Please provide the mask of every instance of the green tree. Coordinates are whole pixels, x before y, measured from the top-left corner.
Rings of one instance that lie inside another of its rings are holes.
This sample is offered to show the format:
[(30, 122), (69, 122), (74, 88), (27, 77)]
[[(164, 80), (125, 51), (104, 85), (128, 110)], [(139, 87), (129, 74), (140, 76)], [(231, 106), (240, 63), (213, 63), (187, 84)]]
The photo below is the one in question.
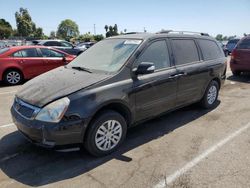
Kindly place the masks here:
[(50, 34), (49, 38), (54, 39), (56, 38), (56, 34), (55, 31), (51, 31)]
[(108, 31), (108, 25), (104, 25), (106, 26), (104, 28), (107, 33)]
[(4, 19), (0, 19), (0, 39), (5, 39), (10, 37), (13, 31), (11, 26), (9, 22), (8, 22)]
[(104, 38), (105, 37), (101, 34), (99, 35), (94, 35), (94, 40), (98, 42), (99, 41), (103, 40)]
[(44, 37), (43, 29), (41, 27), (37, 27), (39, 28), (35, 29), (34, 38), (41, 39)]
[(225, 35), (223, 38), (223, 41), (227, 41), (228, 39), (227, 35), (226, 37)]
[(223, 39), (223, 35), (222, 34), (218, 34), (215, 38), (217, 39), (215, 40), (222, 41)]
[(70, 38), (77, 37), (79, 36), (79, 32), (78, 25), (73, 21), (69, 19), (65, 19), (67, 20), (64, 20), (59, 24), (57, 32), (57, 37), (68, 40), (70, 40)]
[(85, 33), (87, 34), (80, 35), (78, 38), (78, 40), (85, 42), (89, 42), (94, 40), (94, 36), (89, 33)]
[(116, 23), (113, 28), (113, 35), (118, 35), (118, 27)]
[(228, 40), (232, 40), (232, 39), (236, 38), (236, 35), (232, 36), (230, 36), (229, 35)]
[(15, 15), (16, 20), (17, 30), (18, 35), (24, 37), (28, 37), (33, 35), (35, 31), (35, 25), (32, 21), (31, 17), (27, 9), (21, 8), (20, 7), (19, 12), (16, 12)]
[(105, 25), (105, 27), (104, 27), (106, 31), (106, 37), (109, 37), (119, 35), (118, 32), (118, 27), (116, 23), (114, 26), (109, 26)]

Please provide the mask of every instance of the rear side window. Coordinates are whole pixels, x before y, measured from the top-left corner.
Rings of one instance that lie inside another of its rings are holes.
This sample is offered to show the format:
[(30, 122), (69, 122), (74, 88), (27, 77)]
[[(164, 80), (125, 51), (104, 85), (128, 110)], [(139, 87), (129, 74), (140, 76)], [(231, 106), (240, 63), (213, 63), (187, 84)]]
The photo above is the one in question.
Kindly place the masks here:
[(14, 55), (11, 56), (16, 57), (39, 57), (39, 56), (36, 49), (32, 48), (28, 49), (20, 50), (12, 54)]
[(43, 48), (39, 49), (41, 50), (43, 57), (63, 57), (66, 55), (63, 54), (50, 49)]
[(237, 49), (250, 49), (250, 38), (248, 38), (243, 40), (238, 44)]
[(61, 42), (61, 46), (66, 47), (72, 47), (70, 48), (74, 47), (69, 43), (65, 42)]
[(56, 41), (47, 41), (49, 42), (45, 42), (44, 45), (45, 46), (61, 46), (61, 43)]
[(158, 69), (162, 69), (168, 67), (170, 67), (170, 61), (167, 46), (165, 40), (163, 42), (163, 40), (161, 41), (157, 41), (152, 43), (142, 54), (138, 59), (135, 65), (136, 66), (137, 66), (142, 62), (150, 62), (154, 63), (156, 71)]
[(228, 40), (227, 46), (228, 44), (232, 44), (236, 45), (239, 40), (240, 39), (233, 39), (229, 41)]
[(199, 57), (197, 48), (195, 43), (194, 40), (188, 39), (172, 39), (172, 45), (175, 58), (175, 63), (176, 65), (180, 65), (188, 63), (195, 62), (199, 61)]
[(209, 40), (199, 39), (199, 45), (201, 49), (203, 56), (204, 60), (211, 60), (219, 58), (224, 56), (224, 54), (222, 50), (217, 44), (216, 42)]

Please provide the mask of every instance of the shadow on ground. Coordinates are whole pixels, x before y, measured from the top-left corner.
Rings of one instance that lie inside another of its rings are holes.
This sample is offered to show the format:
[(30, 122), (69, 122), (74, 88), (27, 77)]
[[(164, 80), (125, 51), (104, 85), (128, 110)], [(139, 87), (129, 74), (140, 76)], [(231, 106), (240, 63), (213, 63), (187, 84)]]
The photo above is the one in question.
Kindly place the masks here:
[[(76, 152), (62, 153), (51, 150), (47, 150), (39, 147), (34, 146), (26, 141), (17, 131), (4, 136), (0, 141), (0, 168), (8, 177), (25, 185), (34, 186), (41, 186), (72, 178), (83, 174), (113, 159), (121, 160), (129, 163), (134, 158), (127, 157), (125, 153), (151, 141), (160, 137), (165, 136), (171, 132), (195, 120), (208, 113), (211, 110), (206, 110), (202, 109), (196, 105), (193, 105), (165, 115), (158, 118), (139, 125), (133, 128), (129, 129), (127, 137), (124, 143), (118, 151), (108, 156), (101, 158), (96, 158), (89, 155), (85, 150)], [(217, 106), (221, 103), (218, 101)]]
[(238, 82), (246, 83), (250, 83), (250, 73), (243, 73), (239, 76), (236, 76), (232, 75), (226, 78), (229, 79), (227, 80)]
[[(5, 88), (9, 87), (13, 87), (13, 85), (9, 85), (5, 83), (2, 81), (0, 81), (0, 88), (2, 88), (7, 87)], [(26, 80), (21, 83), (17, 85), (14, 86), (20, 86), (27, 82), (27, 80)]]

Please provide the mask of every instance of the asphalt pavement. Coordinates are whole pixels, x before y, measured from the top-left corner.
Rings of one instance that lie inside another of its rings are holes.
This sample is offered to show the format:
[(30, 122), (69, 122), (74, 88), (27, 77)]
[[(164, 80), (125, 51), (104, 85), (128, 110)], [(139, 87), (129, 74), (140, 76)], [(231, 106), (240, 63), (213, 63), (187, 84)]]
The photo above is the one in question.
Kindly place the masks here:
[(62, 152), (44, 149), (33, 145), (26, 141), (13, 125), (9, 111), (15, 94), (22, 86), (11, 87), (0, 85), (0, 188), (11, 187), (15, 188), (26, 187), (87, 187), (105, 187), (109, 188), (116, 187), (132, 188), (159, 187), (180, 187), (184, 188), (199, 187), (225, 187), (229, 188), (240, 187), (250, 187), (250, 113), (250, 76), (233, 77), (228, 69), (226, 82), (221, 90), (216, 108), (209, 110), (205, 110), (196, 105), (192, 105), (147, 122), (129, 130), (127, 138), (122, 146), (117, 152), (102, 158), (96, 158), (89, 155), (86, 151)]

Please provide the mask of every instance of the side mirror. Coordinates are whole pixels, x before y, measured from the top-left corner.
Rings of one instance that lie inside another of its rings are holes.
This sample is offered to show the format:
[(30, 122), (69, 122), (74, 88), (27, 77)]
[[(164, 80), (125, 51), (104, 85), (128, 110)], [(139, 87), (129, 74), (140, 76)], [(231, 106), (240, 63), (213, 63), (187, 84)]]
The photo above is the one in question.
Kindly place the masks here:
[(155, 70), (155, 68), (154, 63), (150, 62), (141, 62), (137, 68), (133, 69), (133, 71), (136, 75), (143, 74), (149, 74), (154, 72)]

